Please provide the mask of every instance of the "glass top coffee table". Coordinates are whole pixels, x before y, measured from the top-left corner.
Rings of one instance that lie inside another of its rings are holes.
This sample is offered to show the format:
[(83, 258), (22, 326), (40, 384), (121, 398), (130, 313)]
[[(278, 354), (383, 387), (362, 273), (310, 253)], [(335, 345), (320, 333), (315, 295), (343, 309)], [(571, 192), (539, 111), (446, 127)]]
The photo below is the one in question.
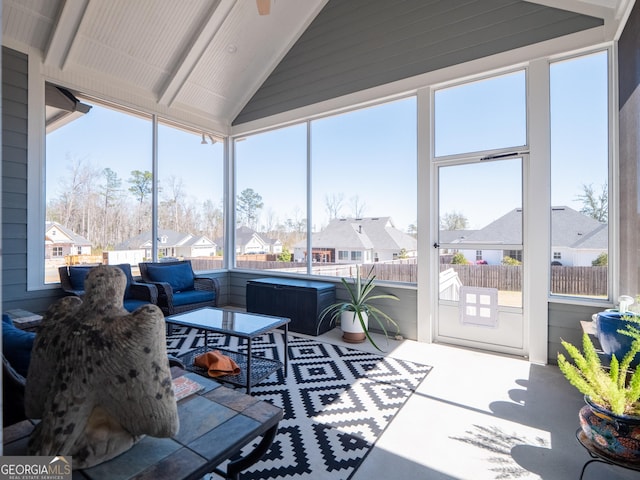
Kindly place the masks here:
[[(186, 369), (208, 377), (207, 369), (193, 365), (195, 357), (209, 350), (208, 334), (209, 332), (237, 337), (247, 340), (247, 349), (246, 353), (215, 348), (235, 361), (240, 368), (240, 374), (215, 377), (218, 380), (246, 388), (247, 393), (251, 394), (251, 388), (280, 368), (284, 368), (284, 375), (287, 376), (288, 366), (288, 328), (289, 318), (250, 313), (221, 308), (205, 307), (200, 309), (166, 317), (165, 321), (172, 324), (202, 329), (205, 335), (204, 345), (179, 356)], [(252, 342), (254, 338), (280, 327), (283, 327), (284, 343), (283, 362), (256, 356), (252, 354)]]

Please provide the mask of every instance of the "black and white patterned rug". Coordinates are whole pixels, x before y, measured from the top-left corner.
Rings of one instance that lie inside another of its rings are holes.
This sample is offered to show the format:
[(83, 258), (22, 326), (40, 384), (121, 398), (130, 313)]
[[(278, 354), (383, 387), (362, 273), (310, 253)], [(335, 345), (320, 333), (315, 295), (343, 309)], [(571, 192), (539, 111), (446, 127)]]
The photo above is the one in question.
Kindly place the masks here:
[[(320, 342), (311, 338), (301, 338), (290, 334), (288, 342), (289, 358), (289, 371), (286, 379), (281, 369), (252, 388), (252, 395), (282, 408), (285, 413), (272, 447), (258, 463), (242, 474), (242, 479), (319, 479), (346, 480), (352, 476), (380, 435), (430, 371), (432, 367)], [(168, 337), (168, 353), (178, 355), (204, 344), (204, 336), (199, 330), (174, 326), (172, 335)], [(255, 355), (281, 360), (283, 349), (283, 336), (278, 330), (254, 340), (252, 349)], [(209, 335), (209, 346), (232, 350), (242, 350), (234, 337)]]

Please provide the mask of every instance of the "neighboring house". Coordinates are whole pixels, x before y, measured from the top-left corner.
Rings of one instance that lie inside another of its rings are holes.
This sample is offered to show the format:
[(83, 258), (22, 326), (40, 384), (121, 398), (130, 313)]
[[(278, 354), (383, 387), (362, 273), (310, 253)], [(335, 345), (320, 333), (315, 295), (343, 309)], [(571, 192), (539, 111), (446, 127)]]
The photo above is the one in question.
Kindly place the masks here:
[[(279, 239), (275, 239), (266, 237), (252, 229), (246, 226), (241, 226), (236, 229), (236, 255), (257, 254), (278, 254), (282, 253), (283, 247), (282, 243)], [(219, 241), (221, 246), (224, 243), (222, 237)]]
[(50, 260), (54, 260), (58, 259), (63, 260), (66, 255), (91, 255), (92, 249), (92, 245), (90, 241), (57, 223), (48, 221), (45, 225), (45, 259)]
[[(217, 244), (205, 236), (196, 236), (192, 235), (165, 229), (158, 229), (158, 254), (159, 258), (168, 257), (181, 257), (188, 258), (208, 256), (216, 256)], [(121, 252), (136, 252), (134, 262), (140, 262), (152, 258), (152, 239), (151, 232), (144, 232), (116, 246), (113, 252), (108, 253), (117, 256)]]
[[(414, 237), (403, 232), (395, 227), (390, 217), (369, 217), (367, 218), (344, 218), (332, 220), (326, 228), (321, 231), (312, 234), (312, 254), (314, 262), (341, 263), (367, 263), (391, 261), (400, 258), (403, 254), (408, 257), (415, 257), (417, 253), (417, 241)], [(306, 241), (300, 241), (294, 247), (294, 257), (296, 261), (305, 261), (307, 248)]]
[[(565, 266), (591, 266), (593, 261), (601, 254), (608, 252), (608, 226), (567, 206), (552, 207), (552, 261)], [(472, 243), (477, 246), (485, 243), (522, 244), (522, 209), (518, 208), (509, 212), (480, 230), (472, 231), (468, 230), (440, 231), (441, 238), (447, 237), (447, 243), (455, 243), (460, 244), (458, 251), (462, 253), (470, 263), (484, 262), (491, 265), (500, 264), (506, 255), (521, 261), (521, 251), (487, 249), (483, 250), (469, 249), (464, 248), (464, 243)]]

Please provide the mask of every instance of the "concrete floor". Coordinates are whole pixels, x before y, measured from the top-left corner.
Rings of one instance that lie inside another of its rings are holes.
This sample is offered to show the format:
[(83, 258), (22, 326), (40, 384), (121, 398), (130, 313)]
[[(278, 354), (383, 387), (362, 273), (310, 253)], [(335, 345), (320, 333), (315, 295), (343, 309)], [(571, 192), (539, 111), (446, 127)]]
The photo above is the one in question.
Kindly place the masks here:
[[(490, 479), (535, 479), (556, 480), (579, 479), (582, 467), (590, 458), (574, 436), (579, 425), (577, 414), (583, 403), (582, 395), (569, 384), (556, 366), (531, 364), (526, 360), (443, 345), (390, 340), (386, 350), (387, 355), (433, 366), (433, 369), (393, 420), (354, 475), (351, 480), (400, 479), (423, 479), (438, 480), (461, 479), (477, 480)], [(583, 480), (640, 480), (640, 473), (594, 462), (586, 470)], [(316, 339), (332, 343), (342, 343), (340, 329), (334, 329)], [(374, 350), (369, 343), (349, 347)]]

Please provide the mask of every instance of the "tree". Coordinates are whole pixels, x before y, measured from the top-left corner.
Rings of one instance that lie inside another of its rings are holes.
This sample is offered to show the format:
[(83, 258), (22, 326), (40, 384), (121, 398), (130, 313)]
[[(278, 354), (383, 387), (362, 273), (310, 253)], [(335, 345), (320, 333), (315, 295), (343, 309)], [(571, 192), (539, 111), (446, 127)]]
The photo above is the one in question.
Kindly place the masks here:
[(577, 195), (577, 200), (582, 201), (583, 206), (580, 212), (602, 223), (606, 223), (608, 220), (608, 185), (606, 184), (602, 185), (600, 193), (596, 193), (592, 184), (587, 185), (583, 184), (582, 186), (583, 190), (582, 194)]
[(465, 257), (461, 252), (458, 252), (453, 255), (451, 262), (451, 264), (459, 264), (464, 265), (469, 264), (468, 260)]
[(291, 260), (292, 255), (288, 248), (284, 245), (282, 252), (277, 256), (278, 261), (285, 262), (290, 262)]
[(216, 206), (211, 200), (207, 200), (202, 204), (204, 229), (211, 238), (215, 239), (222, 236), (223, 230), (223, 212), (222, 205)]
[(363, 218), (363, 215), (366, 208), (366, 204), (360, 200), (358, 195), (356, 195), (350, 198), (352, 210), (354, 218), (358, 219), (359, 218)]
[(325, 207), (330, 221), (338, 217), (342, 208), (344, 199), (344, 193), (332, 194), (325, 194)]
[(137, 231), (142, 232), (142, 219), (145, 199), (152, 193), (152, 187), (153, 177), (151, 172), (145, 171), (135, 170), (131, 172), (131, 176), (128, 181), (131, 185), (128, 190), (135, 196), (138, 203)]
[(183, 179), (172, 175), (167, 180), (168, 188), (163, 188), (165, 200), (160, 205), (166, 209), (163, 216), (165, 221), (161, 222), (161, 226), (177, 231), (183, 230), (185, 226), (187, 207), (185, 203), (186, 195)]
[(236, 205), (238, 217), (238, 222), (242, 225), (247, 226), (255, 230), (257, 226), (258, 216), (259, 212), (263, 207), (262, 197), (251, 188), (247, 188), (240, 193), (237, 197), (237, 205)]
[(152, 192), (152, 185), (153, 177), (151, 172), (146, 171), (135, 170), (131, 172), (131, 176), (128, 181), (131, 185), (129, 190), (136, 198), (140, 205), (142, 205), (144, 201)]
[(101, 185), (100, 191), (104, 199), (103, 203), (104, 207), (102, 227), (102, 247), (105, 248), (111, 243), (116, 243), (109, 241), (108, 229), (114, 222), (111, 214), (113, 210), (114, 205), (120, 194), (122, 182), (115, 171), (108, 167), (102, 170), (102, 173), (105, 179), (105, 183)]
[(597, 258), (596, 259), (592, 261), (592, 266), (607, 266), (608, 264), (608, 254), (604, 252), (600, 254), (599, 254)]
[(449, 231), (454, 230), (464, 230), (468, 228), (468, 221), (466, 217), (461, 213), (454, 211), (450, 213), (446, 213), (441, 217), (440, 222), (440, 229)]
[(521, 262), (509, 256), (504, 256), (502, 260), (502, 265), (513, 266), (517, 266), (521, 265)]

